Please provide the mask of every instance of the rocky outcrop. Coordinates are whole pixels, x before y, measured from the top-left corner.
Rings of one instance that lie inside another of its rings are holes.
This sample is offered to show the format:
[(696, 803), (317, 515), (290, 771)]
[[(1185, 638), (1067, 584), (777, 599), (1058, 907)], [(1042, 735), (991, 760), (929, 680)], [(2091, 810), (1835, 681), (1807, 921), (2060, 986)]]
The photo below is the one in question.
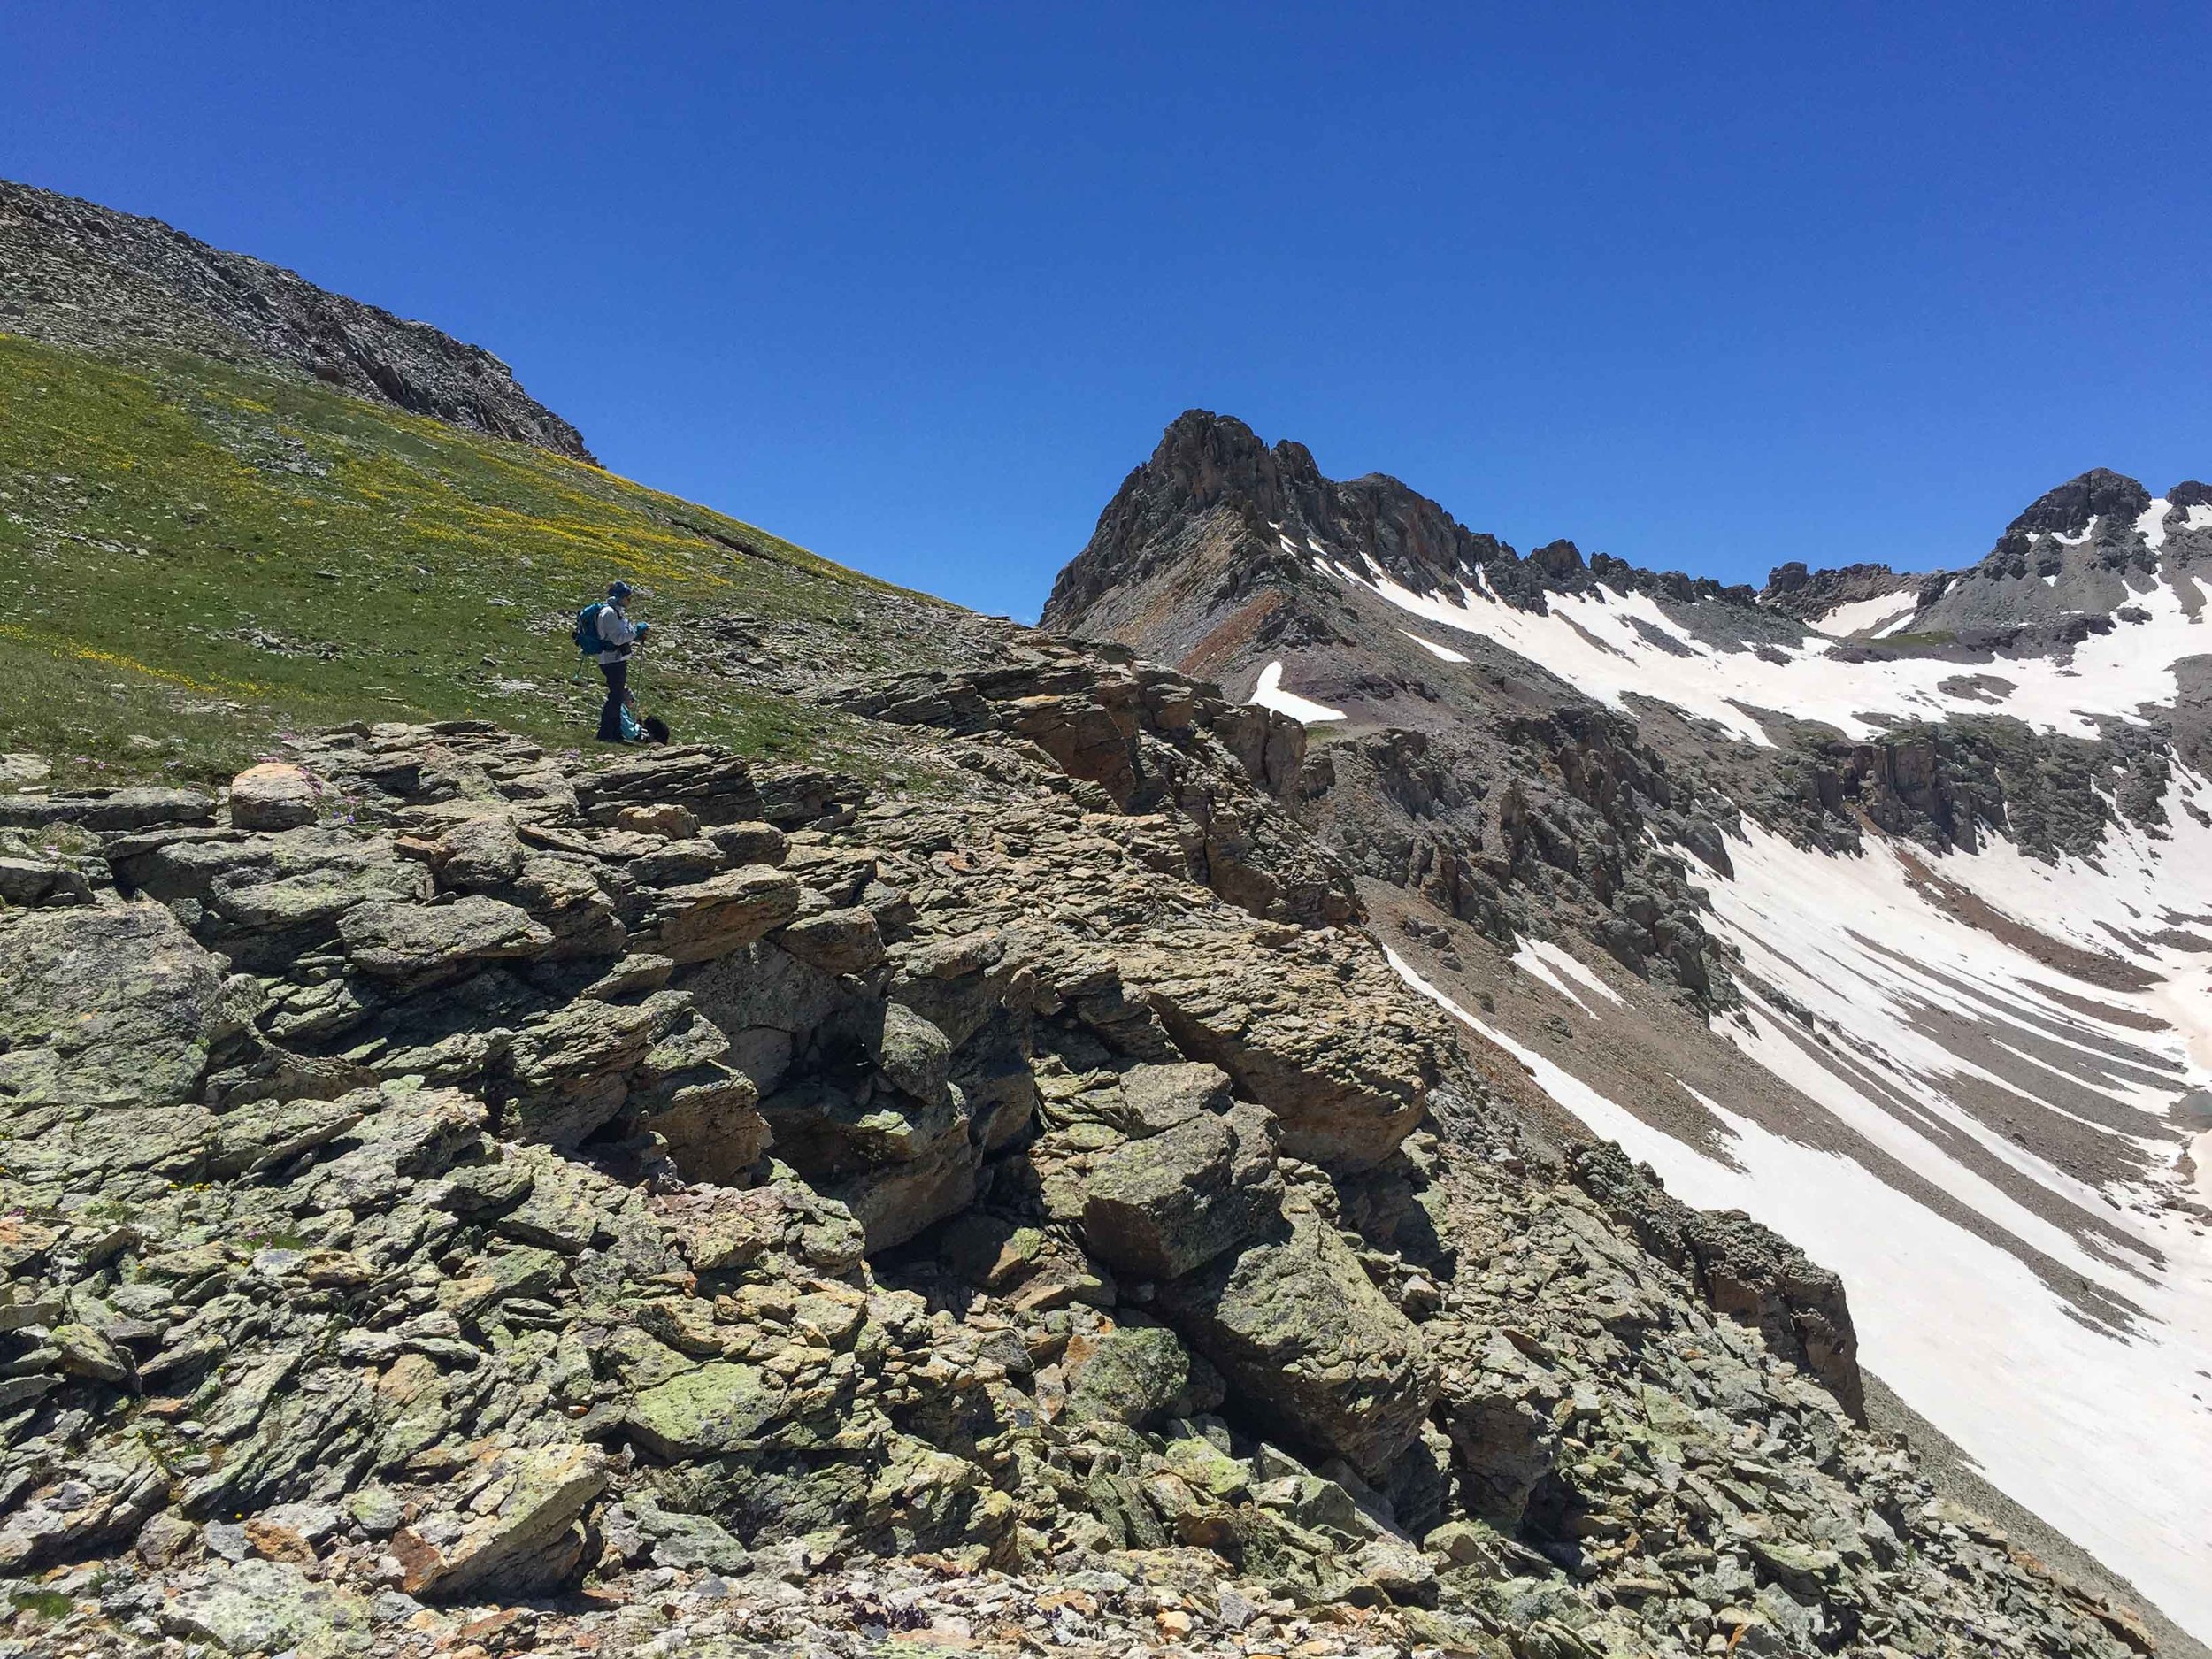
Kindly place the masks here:
[(1161, 1305), (1167, 1315), (1249, 1400), (1260, 1419), (1286, 1430), (1293, 1440), (1339, 1455), (1371, 1480), (1381, 1479), (1415, 1441), (1437, 1394), (1437, 1376), (1425, 1346), (1410, 1323), (1369, 1280), (1356, 1256), (1310, 1206), (1294, 1204), (1268, 1232), (1164, 1287)]
[(1824, 1383), (1853, 1417), (1864, 1421), (1864, 1385), (1856, 1363), (1857, 1340), (1842, 1283), (1835, 1274), (1811, 1262), (1786, 1240), (1739, 1211), (1699, 1211), (1672, 1197), (1647, 1168), (1632, 1165), (1617, 1145), (1585, 1142), (1569, 1150), (1568, 1168), (1576, 1182), (1650, 1251), (1694, 1279), (1716, 1310), (1761, 1332), (1774, 1352), (1794, 1361)]
[(187, 350), (219, 360), (278, 366), (399, 409), (591, 462), (577, 429), (525, 395), (506, 365), (482, 349), (311, 284), (295, 273), (244, 255), (215, 250), (154, 219), (133, 216), (29, 186), (0, 180), (0, 329), (127, 358), (149, 349)]
[(1813, 625), (1840, 605), (1897, 595), (1901, 607), (1913, 602), (1922, 581), (1919, 576), (1897, 572), (1883, 563), (1861, 563), (1813, 572), (1801, 560), (1774, 566), (1757, 598), (1760, 604)]
[(2165, 512), (2151, 517), (2152, 493), (2134, 479), (2098, 467), (2048, 491), (2018, 514), (1980, 562), (1960, 571), (1935, 573), (1924, 580), (1914, 630), (2003, 656), (2064, 655), (2091, 631), (2104, 632), (2142, 619), (2145, 597), (2155, 586), (2173, 586), (2182, 608), (2194, 615), (2198, 598), (2182, 577), (2212, 554), (2212, 528), (2195, 519), (2180, 497), (2193, 499), (2202, 487), (2182, 483), (2167, 494)]
[(1419, 895), (1443, 915), (1468, 923), (1502, 945), (1560, 925), (1575, 925), (1633, 973), (1673, 983), (1701, 1009), (1727, 1004), (1733, 995), (1726, 960), (1706, 933), (1682, 849), (1721, 874), (1730, 868), (1722, 826), (1735, 822), (1735, 805), (1694, 779), (1678, 778), (1628, 720), (1593, 705), (1569, 701), (1544, 713), (1509, 713), (1451, 737), (1393, 728), (1331, 744), (1308, 767), (1302, 790), (1311, 821), (1360, 873)]
[(1802, 841), (1836, 848), (1855, 848), (1863, 825), (1940, 852), (1976, 850), (1997, 834), (2039, 857), (2094, 856), (2117, 823), (2162, 828), (2172, 769), (2169, 726), (2113, 725), (2101, 740), (2085, 740), (2039, 732), (2013, 718), (1994, 715), (1904, 724), (1869, 742), (1851, 743), (1810, 733), (1742, 791), (1747, 811)]
[[(423, 1653), (537, 1640), (636, 1651), (680, 1617), (691, 1635), (850, 1645), (916, 1618), (996, 1620), (1047, 1652), (1130, 1632), (1318, 1651), (1354, 1603), (1365, 1640), (1538, 1655), (1741, 1645), (1801, 1652), (1870, 1639), (1929, 1652), (2009, 1619), (2052, 1650), (2111, 1659), (2119, 1619), (2014, 1557), (1998, 1533), (1939, 1509), (1905, 1453), (1867, 1438), (1820, 1384), (1818, 1270), (1648, 1192), (1602, 1204), (1523, 1162), (1515, 1123), (1463, 1068), (1453, 1034), (1360, 935), (1320, 918), (1256, 913), (1202, 882), (1187, 810), (1286, 814), (1262, 741), (1239, 754), (1201, 692), (1187, 729), (1163, 722), (1184, 687), (1062, 657), (1054, 693), (941, 686), (942, 716), (906, 752), (921, 781), (892, 794), (702, 749), (654, 750), (579, 779), (526, 741), (479, 726), (355, 728), (294, 748), (326, 813), (283, 830), (196, 820), (93, 832), (91, 902), (0, 914), (0, 1576), (43, 1639), (129, 1624), (245, 1651)], [(910, 686), (881, 703), (891, 732), (917, 703)], [(583, 1582), (591, 1602), (535, 1601)]]
[(1313, 925), (1346, 922), (1360, 914), (1348, 871), (1315, 845), (1283, 808), (1297, 784), (1306, 746), (1305, 729), (1296, 721), (1255, 705), (1230, 703), (1215, 687), (1108, 649), (1102, 657), (1041, 642), (995, 668), (958, 675), (933, 672), (827, 695), (833, 705), (878, 719), (971, 736), (993, 732), (1033, 746), (1079, 787), (1075, 798), (1125, 814), (1166, 818), (1179, 853), (1166, 863), (1256, 915)]

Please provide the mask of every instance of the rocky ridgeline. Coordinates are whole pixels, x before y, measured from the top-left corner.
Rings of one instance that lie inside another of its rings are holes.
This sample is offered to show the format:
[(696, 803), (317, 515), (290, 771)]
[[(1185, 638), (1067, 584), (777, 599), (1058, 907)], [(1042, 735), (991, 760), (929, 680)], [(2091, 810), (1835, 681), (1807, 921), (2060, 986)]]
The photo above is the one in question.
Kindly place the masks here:
[[(1759, 597), (1762, 604), (1809, 623), (1841, 603), (1893, 595), (1914, 611), (1898, 641), (1866, 641), (1851, 649), (1873, 657), (1949, 646), (1991, 658), (2047, 655), (2065, 657), (2086, 638), (2145, 618), (2141, 603), (2153, 584), (2174, 579), (2212, 558), (2212, 527), (2197, 511), (2212, 503), (2212, 486), (2195, 480), (2180, 481), (2155, 498), (2138, 480), (2097, 467), (2047, 491), (2015, 517), (1989, 553), (1971, 566), (1912, 575), (1864, 564), (1815, 572), (1798, 562), (1777, 566)], [(2185, 587), (2179, 590), (2193, 615), (2195, 606)]]
[(364, 397), (582, 460), (593, 460), (576, 428), (524, 393), (508, 365), (482, 348), (309, 283), (296, 273), (241, 254), (217, 250), (157, 220), (0, 179), (0, 330), (130, 359), (150, 349), (183, 350), (225, 361), (280, 365)]
[[(1269, 588), (1306, 586), (1316, 555), (1376, 570), (1417, 594), (1458, 590), (1479, 580), (1505, 603), (1540, 612), (1547, 593), (1587, 592), (1599, 582), (1685, 603), (1721, 599), (1748, 611), (1755, 603), (1755, 590), (1680, 573), (1649, 572), (1601, 552), (1586, 558), (1574, 542), (1558, 539), (1524, 555), (1494, 535), (1469, 530), (1436, 503), (1384, 473), (1339, 481), (1324, 477), (1306, 446), (1286, 439), (1269, 447), (1240, 419), (1193, 409), (1170, 424), (1151, 457), (1131, 472), (1101, 516), (1087, 547), (1061, 572), (1041, 614), (1045, 627), (1129, 641), (1151, 657), (1182, 664), (1226, 663), (1258, 633), (1291, 623), (1263, 598)], [(1328, 637), (1307, 615), (1307, 634), (1283, 636), (1283, 643), (1312, 644)]]
[(2116, 1655), (2147, 1645), (2131, 1617), (2076, 1593), (1980, 1519), (1937, 1501), (1909, 1453), (1860, 1429), (1848, 1317), (1837, 1281), (1743, 1218), (1700, 1217), (1603, 1148), (1543, 1167), (1463, 1067), (1452, 1033), (1354, 928), (1348, 877), (1289, 810), (1302, 740), (1294, 725), (1143, 664), (1041, 650), (982, 672), (847, 689), (843, 703), (904, 726), (919, 782), (894, 792), (695, 748), (640, 751), (591, 772), (481, 725), (357, 727), (306, 740), (214, 798), (173, 788), (57, 795), (18, 757), (0, 801), (0, 1571), (16, 1612), (0, 1652), (364, 1653), (877, 1651), (910, 1640), (956, 1651), (1460, 1652), (1524, 1659), (1678, 1652)]

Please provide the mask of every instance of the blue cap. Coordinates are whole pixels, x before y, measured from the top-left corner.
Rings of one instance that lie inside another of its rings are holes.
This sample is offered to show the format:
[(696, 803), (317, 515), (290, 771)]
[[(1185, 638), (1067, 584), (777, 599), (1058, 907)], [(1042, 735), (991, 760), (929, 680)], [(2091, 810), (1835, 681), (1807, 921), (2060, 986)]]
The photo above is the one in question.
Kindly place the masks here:
[(626, 598), (630, 595), (633, 590), (626, 581), (618, 580), (611, 584), (608, 591), (611, 597), (617, 598)]

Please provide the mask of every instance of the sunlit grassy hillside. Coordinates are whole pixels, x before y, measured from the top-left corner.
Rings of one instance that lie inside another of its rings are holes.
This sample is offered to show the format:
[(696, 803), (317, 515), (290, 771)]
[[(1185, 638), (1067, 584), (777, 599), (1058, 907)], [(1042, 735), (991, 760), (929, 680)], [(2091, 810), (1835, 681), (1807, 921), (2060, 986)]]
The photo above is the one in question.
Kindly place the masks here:
[(567, 747), (589, 737), (597, 676), (571, 681), (578, 659), (567, 638), (572, 614), (619, 575), (641, 589), (657, 646), (640, 671), (649, 697), (687, 737), (726, 741), (752, 752), (838, 749), (834, 721), (801, 701), (749, 686), (717, 655), (718, 621), (742, 615), (833, 633), (841, 666), (864, 672), (887, 648), (867, 618), (882, 603), (924, 603), (764, 533), (579, 463), (299, 383), (178, 356), (150, 373), (0, 333), (0, 749), (42, 751), (73, 780), (221, 776), (292, 728), (359, 720), (487, 718)]

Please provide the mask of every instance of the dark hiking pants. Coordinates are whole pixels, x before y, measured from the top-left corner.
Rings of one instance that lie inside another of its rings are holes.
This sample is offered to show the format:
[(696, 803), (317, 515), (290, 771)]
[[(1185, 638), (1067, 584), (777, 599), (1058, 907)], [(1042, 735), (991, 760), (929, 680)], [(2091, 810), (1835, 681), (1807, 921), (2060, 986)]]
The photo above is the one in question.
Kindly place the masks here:
[(626, 687), (627, 659), (600, 664), (601, 671), (606, 680), (608, 691), (600, 718), (597, 737), (600, 741), (620, 741), (623, 738), (621, 715)]

